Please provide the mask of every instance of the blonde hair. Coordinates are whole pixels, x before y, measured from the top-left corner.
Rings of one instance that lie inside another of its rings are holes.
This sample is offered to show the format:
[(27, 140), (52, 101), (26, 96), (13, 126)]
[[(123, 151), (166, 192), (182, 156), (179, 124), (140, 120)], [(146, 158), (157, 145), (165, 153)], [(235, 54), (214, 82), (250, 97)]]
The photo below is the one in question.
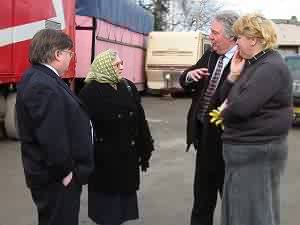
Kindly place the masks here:
[(240, 17), (233, 25), (233, 29), (236, 35), (241, 35), (245, 36), (249, 38), (258, 38), (264, 49), (270, 48), (274, 48), (276, 46), (277, 40), (277, 32), (274, 24), (271, 20), (267, 19), (262, 15), (258, 13), (251, 13), (253, 14), (248, 14)]

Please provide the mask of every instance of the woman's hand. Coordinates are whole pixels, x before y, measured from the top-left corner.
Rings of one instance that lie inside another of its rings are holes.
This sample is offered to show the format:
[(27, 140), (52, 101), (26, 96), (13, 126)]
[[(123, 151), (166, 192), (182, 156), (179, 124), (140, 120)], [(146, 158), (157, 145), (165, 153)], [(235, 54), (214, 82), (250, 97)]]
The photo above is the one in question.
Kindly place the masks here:
[(240, 50), (237, 50), (234, 55), (231, 62), (230, 68), (230, 72), (228, 76), (228, 80), (232, 82), (234, 82), (238, 79), (243, 68), (245, 63), (245, 59), (240, 56), (239, 51)]
[(62, 182), (65, 187), (69, 185), (70, 184), (73, 177), (73, 173), (71, 171), (63, 180)]
[(223, 131), (224, 130), (224, 126), (223, 121), (222, 112), (228, 105), (228, 100), (226, 99), (222, 104), (221, 106), (216, 109), (212, 110), (209, 114), (209, 116), (211, 116), (210, 122), (214, 124), (218, 127), (219, 125)]
[(227, 108), (228, 104), (228, 100), (226, 98), (223, 103), (222, 103), (220, 107), (218, 107), (218, 109), (220, 112), (221, 114), (223, 110)]

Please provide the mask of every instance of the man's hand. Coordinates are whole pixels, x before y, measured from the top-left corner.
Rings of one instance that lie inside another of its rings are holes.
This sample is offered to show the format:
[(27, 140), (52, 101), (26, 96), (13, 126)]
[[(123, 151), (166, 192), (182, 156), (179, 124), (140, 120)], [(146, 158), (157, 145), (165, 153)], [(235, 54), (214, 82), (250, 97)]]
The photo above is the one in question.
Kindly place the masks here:
[(200, 68), (198, 69), (197, 69), (189, 71), (187, 75), (189, 79), (193, 80), (193, 81), (197, 82), (202, 79), (205, 78), (207, 78), (208, 74), (209, 76), (208, 69), (206, 68)]
[(62, 182), (65, 187), (69, 185), (72, 180), (73, 176), (73, 174), (71, 171), (63, 180)]

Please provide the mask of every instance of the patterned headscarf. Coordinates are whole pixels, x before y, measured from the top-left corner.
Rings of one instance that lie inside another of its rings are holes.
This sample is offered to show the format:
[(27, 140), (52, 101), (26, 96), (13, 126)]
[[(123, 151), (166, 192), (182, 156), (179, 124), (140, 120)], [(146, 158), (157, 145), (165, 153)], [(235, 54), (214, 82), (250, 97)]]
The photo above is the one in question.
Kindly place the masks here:
[(87, 76), (85, 80), (86, 83), (88, 83), (93, 80), (94, 80), (100, 83), (106, 83), (110, 84), (115, 85), (120, 82), (121, 78), (116, 72), (114, 68), (113, 63), (115, 61), (117, 54), (116, 52), (110, 49), (106, 50), (107, 51), (102, 52), (96, 56), (91, 66), (91, 69)]

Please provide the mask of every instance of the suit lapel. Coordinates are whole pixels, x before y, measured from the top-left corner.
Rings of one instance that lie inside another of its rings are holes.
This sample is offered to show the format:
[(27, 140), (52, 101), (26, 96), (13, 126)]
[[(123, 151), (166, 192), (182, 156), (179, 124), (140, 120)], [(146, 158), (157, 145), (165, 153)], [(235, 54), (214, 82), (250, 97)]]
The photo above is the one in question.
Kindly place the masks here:
[(86, 114), (87, 112), (87, 115), (89, 115), (88, 113), (87, 106), (74, 94), (76, 93), (73, 93), (69, 87), (60, 77), (56, 76), (55, 78), (60, 86), (65, 89), (68, 93), (81, 107)]
[[(225, 67), (223, 71), (221, 76), (220, 81), (211, 99), (211, 104), (215, 104), (216, 99), (217, 99), (219, 94), (218, 94), (222, 86), (222, 84), (227, 77), (230, 71), (230, 69), (231, 59), (228, 64)], [(209, 84), (210, 79), (207, 79), (206, 83), (205, 84), (204, 88), (201, 94), (201, 98), (199, 98), (197, 106), (198, 110), (197, 108), (197, 112), (201, 106), (201, 105), (203, 101), (203, 96)], [(209, 71), (213, 71), (211, 72), (212, 74), (217, 63), (219, 55), (213, 55), (212, 62), (208, 65), (209, 69)]]
[(43, 74), (48, 76), (53, 79), (55, 79), (58, 84), (67, 91), (70, 96), (80, 105), (85, 109), (85, 107), (81, 101), (79, 99), (71, 90), (67, 84), (53, 71), (49, 68), (43, 65), (39, 64), (35, 65), (33, 67), (43, 72)]

